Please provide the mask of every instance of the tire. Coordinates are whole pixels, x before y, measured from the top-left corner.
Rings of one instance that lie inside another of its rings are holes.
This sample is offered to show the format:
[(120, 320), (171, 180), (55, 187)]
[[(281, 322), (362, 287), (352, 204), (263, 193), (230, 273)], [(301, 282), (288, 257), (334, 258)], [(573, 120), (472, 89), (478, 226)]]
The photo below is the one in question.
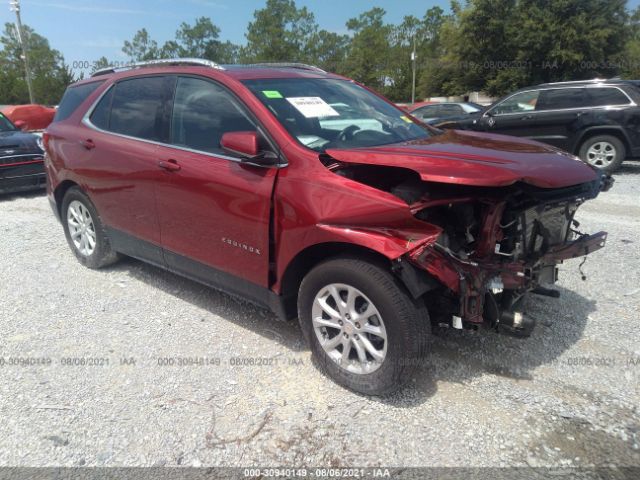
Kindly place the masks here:
[[(391, 273), (377, 265), (354, 258), (338, 258), (321, 263), (309, 272), (301, 283), (298, 299), (298, 311), (300, 324), (318, 368), (337, 383), (356, 392), (369, 395), (385, 395), (397, 390), (410, 380), (415, 369), (425, 353), (430, 326), (427, 311), (423, 304), (412, 299)], [(353, 308), (346, 307), (346, 300), (350, 298), (349, 291), (355, 299)], [(350, 347), (349, 359), (344, 363), (345, 343)], [(337, 294), (345, 302), (339, 306), (334, 298)], [(327, 305), (333, 310), (333, 317), (325, 312)], [(371, 354), (372, 350), (380, 357), (377, 362)], [(322, 326), (314, 322), (314, 318), (322, 319)], [(359, 355), (365, 350), (365, 362)], [(321, 343), (321, 337), (327, 346), (327, 351)], [(365, 317), (359, 312), (370, 313)], [(326, 307), (320, 307), (322, 301)], [(333, 326), (324, 326), (328, 322)]]
[(584, 162), (597, 168), (606, 173), (612, 173), (619, 168), (626, 156), (626, 150), (624, 144), (619, 138), (609, 135), (599, 135), (589, 138), (583, 142), (579, 150), (579, 156)]
[(86, 194), (77, 187), (72, 187), (66, 192), (62, 203), (61, 218), (67, 242), (76, 257), (81, 264), (92, 269), (98, 269), (116, 262), (119, 258), (118, 254), (112, 249), (103, 224), (95, 207)]

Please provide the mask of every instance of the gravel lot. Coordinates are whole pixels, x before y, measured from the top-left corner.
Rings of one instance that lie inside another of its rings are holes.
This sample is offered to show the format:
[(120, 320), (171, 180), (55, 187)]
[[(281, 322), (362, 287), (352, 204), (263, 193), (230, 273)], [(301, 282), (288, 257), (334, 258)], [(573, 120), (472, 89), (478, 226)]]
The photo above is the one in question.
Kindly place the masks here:
[[(414, 384), (390, 398), (365, 398), (338, 387), (315, 370), (297, 324), (278, 322), (270, 313), (130, 258), (102, 271), (87, 270), (75, 261), (43, 193), (0, 197), (0, 358), (0, 466), (205, 466), (569, 466), (640, 466), (640, 315), (640, 163), (629, 163), (617, 174), (615, 187), (578, 211), (582, 231), (609, 231), (608, 247), (592, 255), (583, 268), (589, 280), (581, 281), (577, 259), (561, 267), (560, 299), (532, 296), (527, 309), (539, 322), (532, 338), (521, 340), (490, 333), (440, 332), (432, 337), (430, 353)], [(184, 357), (208, 358), (210, 365), (175, 365)], [(98, 365), (67, 365), (69, 358), (96, 358)], [(15, 359), (43, 358), (44, 364), (14, 365)], [(269, 359), (251, 366), (251, 359)]]

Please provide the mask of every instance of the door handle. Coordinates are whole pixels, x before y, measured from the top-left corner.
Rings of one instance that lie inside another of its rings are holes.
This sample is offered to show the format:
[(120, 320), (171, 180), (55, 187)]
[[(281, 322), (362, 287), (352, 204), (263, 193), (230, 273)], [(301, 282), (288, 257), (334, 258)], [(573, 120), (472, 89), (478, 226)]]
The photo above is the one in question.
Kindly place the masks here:
[(177, 162), (177, 161), (173, 159), (170, 159), (166, 161), (159, 161), (158, 163), (158, 167), (171, 172), (176, 171), (180, 171), (181, 167)]
[(521, 120), (529, 120), (533, 118), (532, 115), (528, 115), (521, 117)]
[(94, 142), (90, 139), (87, 139), (81, 142), (81, 143), (84, 148), (88, 150), (92, 150), (96, 146)]

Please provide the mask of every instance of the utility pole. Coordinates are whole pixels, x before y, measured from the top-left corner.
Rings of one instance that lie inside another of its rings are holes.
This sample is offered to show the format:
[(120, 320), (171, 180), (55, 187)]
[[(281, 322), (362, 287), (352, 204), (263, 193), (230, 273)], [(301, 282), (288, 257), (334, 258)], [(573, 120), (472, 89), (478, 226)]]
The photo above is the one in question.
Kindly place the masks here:
[(417, 58), (416, 53), (416, 35), (414, 31), (413, 38), (413, 48), (411, 56), (412, 64), (412, 76), (413, 74), (412, 83), (412, 101), (411, 99), (412, 104), (415, 103), (416, 78), (416, 62)]
[(22, 24), (20, 14), (20, 7), (19, 0), (9, 0), (10, 10), (15, 12), (16, 16), (16, 27), (19, 41), (22, 51), (22, 58), (24, 62), (25, 73), (28, 90), (30, 101), (31, 104), (35, 103), (34, 100), (32, 88), (30, 71), (28, 57), (28, 50), (25, 39), (23, 37)]

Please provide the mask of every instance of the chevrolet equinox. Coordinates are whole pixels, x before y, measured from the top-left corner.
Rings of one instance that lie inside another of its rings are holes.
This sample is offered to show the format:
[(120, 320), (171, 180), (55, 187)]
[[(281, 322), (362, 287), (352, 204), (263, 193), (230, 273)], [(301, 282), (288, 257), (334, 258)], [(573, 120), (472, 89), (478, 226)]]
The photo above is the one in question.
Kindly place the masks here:
[(81, 264), (94, 269), (113, 263), (123, 253), (270, 308), (282, 319), (297, 319), (320, 369), (338, 383), (361, 393), (380, 395), (394, 391), (409, 378), (424, 354), (431, 326), (474, 330), (482, 328), (527, 337), (534, 321), (522, 311), (522, 298), (527, 292), (555, 296), (558, 292), (545, 286), (557, 280), (557, 263), (603, 248), (607, 233), (585, 234), (573, 218), (580, 204), (610, 187), (610, 178), (570, 154), (534, 141), (484, 133), (432, 129), (357, 82), (302, 64), (219, 65), (195, 58), (147, 62), (119, 69), (106, 69), (67, 88), (58, 115), (44, 135), (49, 199), (63, 226), (69, 246)]

